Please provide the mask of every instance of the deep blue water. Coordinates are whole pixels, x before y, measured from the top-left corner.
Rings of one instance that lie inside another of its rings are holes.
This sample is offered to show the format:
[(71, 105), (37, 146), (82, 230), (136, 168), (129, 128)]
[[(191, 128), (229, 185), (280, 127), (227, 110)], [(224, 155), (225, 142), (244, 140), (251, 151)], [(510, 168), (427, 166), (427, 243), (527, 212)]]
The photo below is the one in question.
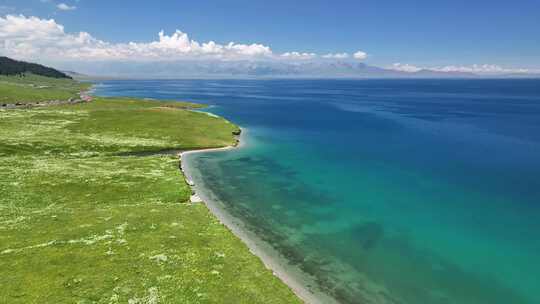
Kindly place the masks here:
[(321, 288), (344, 303), (479, 304), (497, 304), (540, 303), (540, 80), (161, 80), (157, 81), (107, 81), (97, 87), (97, 95), (143, 97), (201, 102), (214, 105), (209, 111), (223, 116), (248, 129), (247, 148), (226, 152), (202, 154), (194, 161), (203, 174), (204, 182), (224, 203), (231, 214), (244, 220), (250, 228), (262, 236), (293, 263), (317, 278)]

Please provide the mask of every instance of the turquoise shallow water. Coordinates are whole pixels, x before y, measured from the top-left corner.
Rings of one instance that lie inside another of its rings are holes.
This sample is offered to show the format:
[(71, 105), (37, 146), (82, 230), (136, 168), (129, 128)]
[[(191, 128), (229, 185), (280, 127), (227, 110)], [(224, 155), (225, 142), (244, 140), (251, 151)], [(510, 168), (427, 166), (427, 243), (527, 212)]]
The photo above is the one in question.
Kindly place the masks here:
[(247, 147), (233, 151), (199, 154), (191, 162), (201, 171), (204, 182), (226, 206), (228, 212), (244, 221), (248, 227), (275, 247), (293, 264), (316, 277), (320, 287), (343, 303), (411, 303), (416, 304), (477, 303), (540, 303), (540, 237), (540, 80), (177, 80), (161, 81), (110, 81), (97, 86), (97, 94), (186, 100), (213, 104), (209, 111), (226, 117), (248, 129)]

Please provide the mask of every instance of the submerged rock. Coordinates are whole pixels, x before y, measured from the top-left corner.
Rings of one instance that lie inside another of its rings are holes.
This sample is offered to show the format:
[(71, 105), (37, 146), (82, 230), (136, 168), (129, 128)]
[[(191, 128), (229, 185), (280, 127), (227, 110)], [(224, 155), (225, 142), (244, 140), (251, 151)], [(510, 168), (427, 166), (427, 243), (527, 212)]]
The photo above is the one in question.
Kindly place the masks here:
[(376, 246), (379, 241), (381, 240), (384, 235), (384, 231), (381, 225), (377, 223), (373, 222), (369, 222), (358, 226), (354, 228), (354, 234), (355, 238), (361, 245), (364, 250), (369, 250)]

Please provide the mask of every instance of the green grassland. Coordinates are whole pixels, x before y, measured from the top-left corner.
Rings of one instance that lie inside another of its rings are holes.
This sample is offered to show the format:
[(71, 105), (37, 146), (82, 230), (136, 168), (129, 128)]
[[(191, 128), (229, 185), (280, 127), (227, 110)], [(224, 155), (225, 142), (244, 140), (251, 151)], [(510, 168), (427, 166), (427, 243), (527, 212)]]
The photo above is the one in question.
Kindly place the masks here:
[(176, 156), (145, 153), (173, 149), (181, 150), (231, 145), (234, 141), (232, 134), (238, 127), (223, 119), (184, 109), (192, 104), (120, 99), (96, 98), (93, 102), (31, 109), (0, 110), (0, 303), (300, 303), (297, 297), (262, 264), (260, 260), (249, 252), (248, 248), (216, 219), (203, 204), (188, 203), (191, 192), (179, 170), (179, 161)]
[(71, 98), (78, 98), (80, 91), (87, 89), (90, 85), (86, 83), (81, 83), (71, 79), (63, 78), (62, 79), (45, 77), (31, 74), (25, 74), (22, 76), (8, 76), (0, 75), (0, 104), (7, 104), (43, 101), (60, 100), (67, 100)]

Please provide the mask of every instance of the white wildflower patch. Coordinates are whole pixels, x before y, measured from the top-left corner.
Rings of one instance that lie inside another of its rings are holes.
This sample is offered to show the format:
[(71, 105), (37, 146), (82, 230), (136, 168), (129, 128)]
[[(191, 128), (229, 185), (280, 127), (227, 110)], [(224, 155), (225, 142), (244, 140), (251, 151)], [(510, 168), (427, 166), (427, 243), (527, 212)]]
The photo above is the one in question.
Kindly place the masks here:
[(105, 135), (101, 134), (99, 135), (91, 135), (86, 137), (86, 139), (97, 143), (108, 145), (112, 145), (132, 147), (143, 146), (151, 146), (166, 147), (170, 145), (170, 141), (164, 140), (153, 139), (134, 137), (126, 137)]
[(151, 170), (146, 173), (146, 175), (154, 177), (163, 177), (164, 175), (164, 171), (160, 170)]
[(124, 223), (116, 227), (116, 229), (119, 235), (124, 235), (126, 229), (128, 225), (128, 224), (129, 223), (125, 222)]
[(109, 300), (109, 304), (115, 304), (119, 303), (119, 296), (117, 294), (113, 294)]
[(110, 231), (105, 231), (107, 232), (103, 235), (95, 235), (85, 238), (70, 240), (66, 243), (71, 244), (79, 244), (81, 243), (85, 245), (92, 245), (96, 243), (101, 241), (106, 240), (113, 238), (113, 236)]
[(81, 117), (86, 117), (89, 115), (88, 111), (81, 110), (73, 111), (64, 110), (56, 109), (52, 110), (44, 109), (35, 109), (37, 110), (32, 110), (28, 111), (30, 115), (31, 114), (35, 115), (40, 114), (55, 115), (62, 115), (74, 117), (78, 117), (83, 118)]
[(69, 155), (73, 157), (81, 158), (85, 158), (92, 157), (100, 155), (100, 153), (91, 151), (83, 151), (79, 152), (71, 153)]
[(21, 117), (28, 118), (32, 116), (28, 114), (31, 111), (12, 111), (4, 110), (0, 112), (0, 117), (1, 119), (16, 118), (23, 118)]
[(149, 294), (147, 299), (147, 303), (150, 304), (158, 304), (159, 302), (159, 292), (157, 287), (152, 287), (148, 290)]
[(48, 130), (48, 128), (43, 128), (39, 130), (31, 129), (25, 129), (11, 130), (11, 133), (7, 136), (3, 136), (3, 139), (5, 143), (16, 144), (18, 144), (29, 139), (33, 139), (37, 136), (39, 136), (39, 133), (44, 133), (52, 130)]
[(41, 120), (38, 122), (33, 123), (33, 125), (38, 127), (40, 128), (45, 127), (49, 127), (52, 129), (61, 129), (77, 122), (72, 120), (66, 120), (56, 119), (54, 120)]
[(225, 258), (226, 255), (224, 253), (220, 252), (215, 252), (215, 256), (219, 258)]
[(162, 281), (167, 280), (169, 280), (173, 278), (173, 276), (171, 275), (164, 275), (159, 277), (158, 276), (158, 280)]
[(16, 249), (9, 249), (3, 250), (0, 254), (4, 254), (17, 253), (27, 250), (39, 248), (42, 248), (54, 245), (59, 243), (58, 241), (54, 240), (44, 243), (42, 243), (35, 245), (24, 247)]
[[(89, 245), (93, 245), (99, 242), (110, 240), (112, 240), (108, 242), (111, 243), (114, 238), (114, 234), (115, 230), (106, 230), (104, 234), (100, 235), (95, 234), (85, 238), (66, 240), (68, 241), (55, 240), (48, 242), (16, 249), (6, 249), (0, 253), (1, 254), (17, 253), (26, 250), (40, 248), (54, 245), (63, 244), (67, 244), (71, 245), (78, 244)], [(121, 237), (115, 241), (121, 245), (128, 243), (126, 239), (121, 238), (125, 233), (128, 224), (124, 223), (116, 227), (116, 234)], [(113, 254), (112, 250), (113, 249), (109, 248), (108, 255)], [(86, 227), (91, 225), (80, 225)]]
[(157, 254), (159, 255), (155, 255), (148, 258), (151, 260), (153, 260), (159, 264), (167, 262), (168, 258), (168, 256), (164, 254)]
[(128, 300), (128, 304), (159, 304), (160, 300), (159, 291), (157, 287), (150, 287), (147, 292), (145, 296), (141, 298), (135, 297)]
[(18, 216), (14, 218), (8, 220), (2, 221), (0, 223), (4, 224), (8, 226), (14, 226), (20, 223), (25, 221), (28, 218), (25, 216)]
[[(151, 204), (162, 205), (165, 203), (162, 202), (160, 198), (153, 198), (149, 200), (150, 205)], [(153, 209), (151, 210), (155, 210), (157, 209)]]
[[(36, 159), (32, 162), (33, 166), (31, 170), (33, 174), (46, 173), (65, 173), (70, 171), (71, 167), (69, 162), (57, 161), (51, 161), (51, 159), (45, 158)], [(81, 172), (80, 174), (85, 174)]]

